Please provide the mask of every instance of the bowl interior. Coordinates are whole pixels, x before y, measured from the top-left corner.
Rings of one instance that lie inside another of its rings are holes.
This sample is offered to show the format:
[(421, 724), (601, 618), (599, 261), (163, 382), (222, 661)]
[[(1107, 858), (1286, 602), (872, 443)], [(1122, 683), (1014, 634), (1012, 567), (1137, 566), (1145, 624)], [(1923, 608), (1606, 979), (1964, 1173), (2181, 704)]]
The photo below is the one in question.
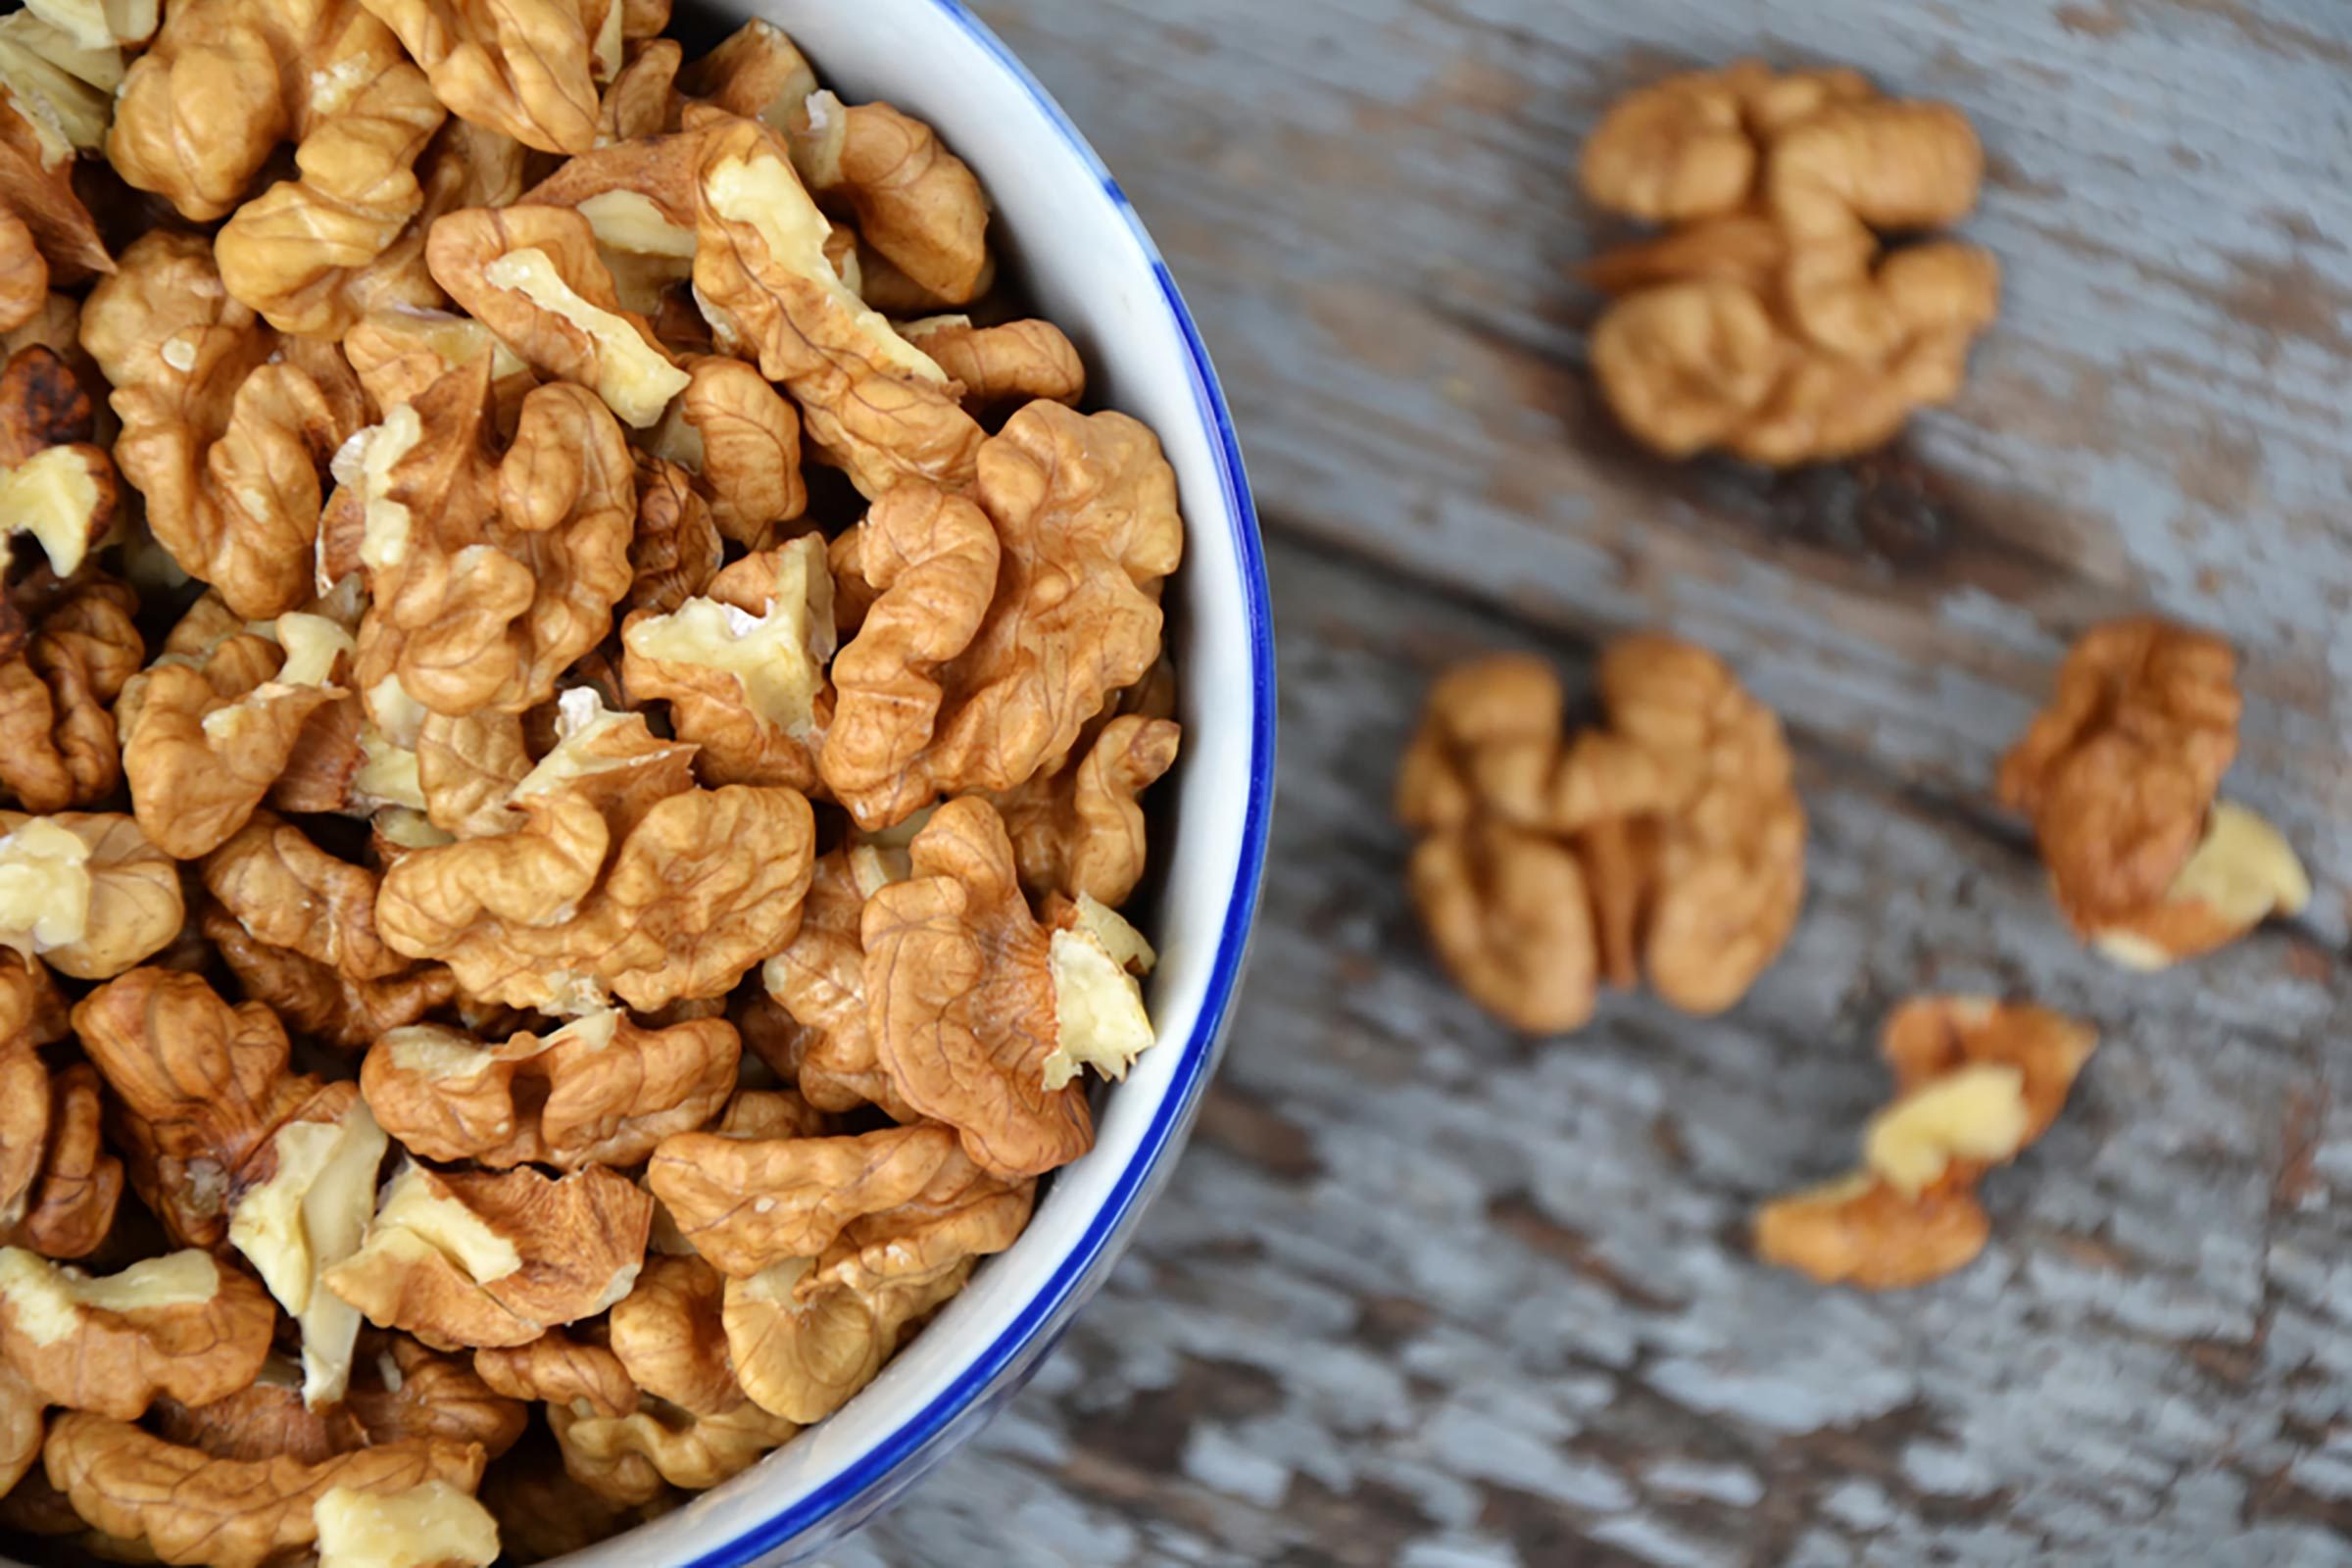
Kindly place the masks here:
[(680, 0), (678, 25), (691, 44), (711, 42), (748, 18), (761, 16), (790, 31), (828, 84), (853, 101), (882, 98), (930, 122), (979, 173), (997, 209), (991, 236), (1042, 314), (1070, 333), (1091, 370), (1090, 406), (1126, 411), (1154, 428), (1177, 474), (1188, 527), (1184, 567), (1169, 589), (1185, 744), (1177, 771), (1150, 797), (1158, 865), (1148, 906), (1132, 912), (1161, 953), (1148, 995), (1160, 1042), (1101, 1105), (1096, 1151), (1055, 1175), (1028, 1230), (846, 1409), (733, 1481), (660, 1521), (565, 1561), (575, 1565), (791, 1561), (863, 1520), (1014, 1387), (1108, 1267), (1143, 1204), (1171, 1166), (1212, 1064), (1254, 910), (1273, 783), (1272, 650), (1263, 569), (1240, 458), (1213, 374), (1173, 284), (1115, 184), (1048, 97), (991, 35), (954, 0)]

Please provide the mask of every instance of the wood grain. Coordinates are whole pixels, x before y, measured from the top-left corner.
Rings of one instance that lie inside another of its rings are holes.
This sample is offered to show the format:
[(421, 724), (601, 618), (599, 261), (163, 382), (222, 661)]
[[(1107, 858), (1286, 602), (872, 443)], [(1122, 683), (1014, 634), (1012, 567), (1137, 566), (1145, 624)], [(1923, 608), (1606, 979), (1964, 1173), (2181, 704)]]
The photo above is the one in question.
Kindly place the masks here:
[[(843, 1568), (910, 1563), (1394, 1565), (2352, 1564), (2352, 990), (2343, 960), (2352, 888), (2352, 11), (2324, 0), (2018, 0), (1883, 5), (1835, 0), (994, 0), (980, 8), (1088, 129), (1171, 255), (1233, 394), (1272, 540), (1286, 726), (1275, 861), (1252, 982), (1194, 1148), (1130, 1258), (1011, 1412), (836, 1561)], [(1574, 149), (1608, 98), (1668, 69), (1743, 54), (1854, 61), (1894, 90), (1957, 100), (1986, 135), (1994, 177), (1969, 232), (2002, 255), (2007, 304), (1964, 397), (1882, 462), (1775, 479), (1729, 464), (1669, 468), (1628, 450), (1585, 390), (1582, 298), (1564, 272), (1606, 232), (1572, 193)], [(1740, 1008), (1706, 1023), (1623, 999), (1572, 1042), (1518, 1043), (1478, 1015), (1429, 964), (1403, 897), (1386, 792), (1426, 681), (1449, 660), (1499, 645), (1546, 649), (1579, 681), (1607, 635), (1659, 623), (1725, 651), (1791, 723), (1812, 828), (1809, 908), (1789, 952)], [(2246, 748), (2229, 788), (2288, 827), (2322, 891), (2312, 914), (2190, 969), (2148, 980), (2091, 960), (2058, 927), (2023, 833), (1984, 802), (1991, 767), (2082, 624), (2148, 605), (2224, 629), (2247, 658)], [(2105, 1041), (2059, 1126), (1986, 1189), (1996, 1239), (1984, 1261), (1934, 1289), (1881, 1298), (1816, 1290), (1750, 1260), (1742, 1225), (1759, 1198), (1839, 1168), (1885, 1085), (1870, 1037), (1890, 1002), (1925, 987), (2025, 994), (2098, 1021)]]

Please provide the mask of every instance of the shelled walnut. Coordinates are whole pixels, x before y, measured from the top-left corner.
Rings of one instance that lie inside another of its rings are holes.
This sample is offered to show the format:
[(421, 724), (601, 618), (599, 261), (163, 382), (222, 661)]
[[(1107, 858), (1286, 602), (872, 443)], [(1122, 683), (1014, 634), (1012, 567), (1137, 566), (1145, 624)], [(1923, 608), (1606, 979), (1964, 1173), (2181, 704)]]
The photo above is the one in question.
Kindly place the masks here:
[(1985, 1169), (2012, 1160), (2051, 1126), (2097, 1043), (2095, 1030), (2046, 1008), (1974, 997), (1914, 998), (1888, 1014), (1880, 1049), (1895, 1078), (1896, 1098), (1873, 1118), (1865, 1131), (1862, 1167), (1850, 1174), (1774, 1200), (1758, 1208), (1753, 1227), (1758, 1255), (1828, 1284), (1845, 1282), (1870, 1290), (1904, 1289), (1928, 1283), (1965, 1266), (1983, 1250), (1991, 1229), (1974, 1190)]
[(2298, 914), (2312, 896), (2308, 875), (2282, 834), (2249, 808), (2218, 797), (2220, 783), (2235, 756), (2241, 708), (2233, 651), (2219, 638), (2155, 617), (2138, 617), (2096, 625), (2075, 642), (2059, 671), (2055, 695), (2002, 760), (1996, 791), (2003, 805), (2030, 817), (2059, 906), (2077, 933), (2116, 963), (2148, 971), (2227, 946), (2273, 916)]
[(1997, 313), (1998, 268), (1986, 251), (1953, 241), (1922, 241), (1886, 252), (1881, 235), (1931, 230), (1959, 220), (1973, 208), (1983, 176), (1984, 154), (1970, 122), (1949, 105), (1886, 99), (1851, 70), (1776, 74), (1753, 60), (1668, 78), (1618, 103), (1586, 141), (1580, 174), (1589, 199), (1626, 217), (1677, 225), (1662, 237), (1610, 250), (1587, 266), (1587, 279), (1615, 298), (1592, 328), (1592, 363), (1605, 398), (1631, 433), (1671, 458), (1716, 448), (1776, 466), (1849, 456), (1886, 443), (1917, 409), (1949, 401), (1962, 386), (1970, 346)]
[(843, 102), (767, 23), (692, 60), (653, 0), (40, 0), (0, 35), (0, 519), (14, 539), (0, 604), (0, 1520), (74, 1553), (247, 1568), (473, 1563), (593, 1544), (737, 1474), (849, 1398), (1027, 1224), (1040, 1178), (1091, 1146), (1088, 1076), (1118, 1080), (1152, 1043), (1150, 942), (1117, 911), (1147, 879), (1149, 792), (1179, 757), (1161, 601), (1185, 544), (1172, 466), (1141, 422), (1090, 406), (1079, 347), (1000, 283), (986, 192), (929, 125), (888, 104)]
[(1642, 980), (1682, 1010), (1706, 1015), (1735, 1004), (1787, 943), (1802, 900), (1805, 825), (1780, 722), (1708, 652), (1659, 636), (1636, 636), (1610, 646), (1597, 672), (1604, 723), (1567, 735), (1562, 685), (1544, 662), (1503, 655), (1457, 666), (1435, 686), (1396, 785), (1397, 815), (1421, 836), (1408, 869), (1414, 900), (1441, 958), (1476, 1002), (1530, 1034), (1573, 1030), (1589, 1020), (1600, 982), (1630, 988)]

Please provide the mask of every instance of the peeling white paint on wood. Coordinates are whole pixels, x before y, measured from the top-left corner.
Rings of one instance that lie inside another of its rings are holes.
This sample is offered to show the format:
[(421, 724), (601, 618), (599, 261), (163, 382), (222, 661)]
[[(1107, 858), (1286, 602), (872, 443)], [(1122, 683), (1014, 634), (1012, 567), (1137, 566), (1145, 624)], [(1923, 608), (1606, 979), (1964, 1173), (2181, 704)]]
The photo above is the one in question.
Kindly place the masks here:
[[(1195, 1146), (1129, 1260), (1007, 1415), (835, 1562), (872, 1564), (1525, 1565), (2352, 1565), (2352, 989), (2342, 966), (2352, 870), (2352, 12), (2328, 0), (2023, 0), (1886, 6), (1844, 0), (995, 0), (981, 9), (1087, 127), (1170, 253), (1234, 394), (1274, 546), (1285, 718), (1281, 819), (1253, 981)], [(1854, 60), (1892, 89), (1956, 99), (1985, 132), (1995, 176), (1969, 233), (2002, 254), (2008, 305), (1965, 397), (1860, 482), (1651, 465), (1610, 434), (1582, 383), (1582, 300), (1563, 271), (1601, 232), (1571, 192), (1576, 143), (1609, 96), (1679, 64), (1743, 53)], [(1788, 953), (1740, 1009), (1704, 1022), (1623, 999), (1572, 1042), (1515, 1042), (1450, 992), (1425, 956), (1404, 899), (1387, 788), (1426, 681), (1449, 660), (1497, 645), (1545, 647), (1580, 681), (1599, 639), (1660, 623), (1723, 650), (1792, 722), (1812, 828), (1808, 910)], [(1991, 768), (2082, 624), (2149, 604), (2225, 629), (2247, 657), (2247, 746), (2229, 788), (2288, 828), (2322, 891), (2305, 922), (2153, 980), (2103, 966), (2059, 928), (2021, 830), (1985, 803)], [(1938, 1287), (1881, 1298), (1820, 1290), (1753, 1263), (1741, 1230), (1757, 1199), (1839, 1169), (1886, 1086), (1871, 1037), (1889, 1003), (1927, 987), (2019, 993), (2097, 1020), (2105, 1041), (2058, 1126), (1985, 1189), (1996, 1237), (1983, 1261)]]

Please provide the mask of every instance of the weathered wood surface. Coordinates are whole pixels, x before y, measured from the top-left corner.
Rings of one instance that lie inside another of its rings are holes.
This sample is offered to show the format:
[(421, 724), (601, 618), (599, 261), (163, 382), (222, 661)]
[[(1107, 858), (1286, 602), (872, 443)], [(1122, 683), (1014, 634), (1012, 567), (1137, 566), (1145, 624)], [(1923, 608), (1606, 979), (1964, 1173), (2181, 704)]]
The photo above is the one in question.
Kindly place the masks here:
[[(2352, 12), (2328, 0), (2009, 0), (1886, 6), (1854, 0), (997, 0), (981, 9), (1087, 127), (1170, 252), (1234, 394), (1272, 542), (1285, 690), (1282, 811), (1253, 981), (1195, 1148), (1125, 1266), (1013, 1409), (838, 1564), (1689, 1564), (2352, 1563), (2352, 1003), (2343, 950), (2352, 893)], [(2007, 265), (2007, 309), (1959, 406), (1921, 422), (1898, 462), (1773, 483), (1725, 466), (1673, 470), (1632, 455), (1592, 407), (1582, 379), (1583, 299), (1562, 272), (1601, 232), (1570, 191), (1576, 142), (1608, 97), (1678, 63), (1745, 53), (1852, 60), (1894, 88), (1958, 100), (1984, 130), (1996, 175), (1971, 232)], [(1517, 1043), (1452, 994), (1424, 956), (1401, 890), (1386, 788), (1424, 684), (1447, 660), (1491, 646), (1545, 647), (1580, 678), (1600, 638), (1660, 622), (1727, 652), (1792, 723), (1813, 828), (1808, 912), (1788, 954), (1740, 1009), (1706, 1024), (1622, 1000), (1574, 1042)], [(2227, 629), (2248, 657), (2247, 747), (2230, 787), (2290, 828), (2322, 890), (2305, 922), (2159, 980), (2127, 977), (2080, 954), (2057, 927), (2023, 835), (1984, 804), (1991, 764), (2082, 623), (2148, 604)], [(1742, 1221), (1757, 1198), (1838, 1169), (1885, 1086), (1869, 1039), (1888, 1003), (1923, 986), (2020, 992), (2098, 1020), (2106, 1041), (2055, 1132), (1986, 1188), (1997, 1239), (1979, 1265), (1936, 1288), (1882, 1298), (1817, 1291), (1748, 1259)]]

